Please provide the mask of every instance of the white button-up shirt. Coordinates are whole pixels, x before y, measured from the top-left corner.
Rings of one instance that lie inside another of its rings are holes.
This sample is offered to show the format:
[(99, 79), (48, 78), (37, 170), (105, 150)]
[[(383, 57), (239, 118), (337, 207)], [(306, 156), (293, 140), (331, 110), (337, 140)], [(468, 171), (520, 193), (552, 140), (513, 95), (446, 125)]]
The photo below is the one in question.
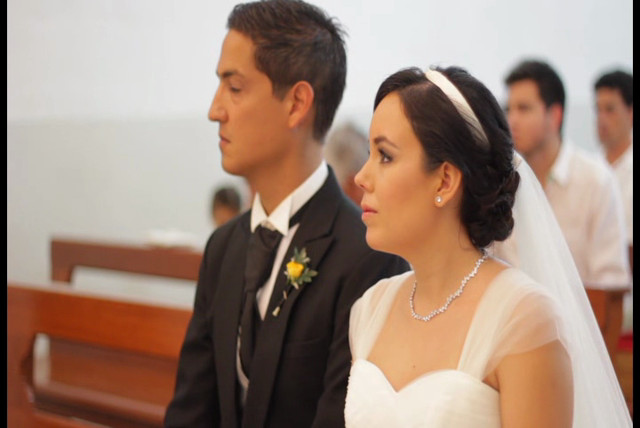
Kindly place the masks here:
[(612, 167), (619, 183), (621, 193), (626, 225), (627, 236), (629, 245), (633, 245), (633, 142), (623, 154), (623, 155), (612, 164)]
[(584, 283), (598, 287), (616, 286), (630, 284), (631, 280), (628, 259), (627, 242), (621, 196), (614, 174), (607, 163), (573, 146), (570, 141), (564, 141), (549, 175), (544, 189), (573, 256), (579, 273)]

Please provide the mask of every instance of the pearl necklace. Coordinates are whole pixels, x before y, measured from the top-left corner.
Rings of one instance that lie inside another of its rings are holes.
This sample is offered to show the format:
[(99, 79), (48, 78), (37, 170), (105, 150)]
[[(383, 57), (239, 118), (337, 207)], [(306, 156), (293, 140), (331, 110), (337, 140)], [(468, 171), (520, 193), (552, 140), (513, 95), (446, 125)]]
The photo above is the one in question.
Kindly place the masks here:
[(446, 303), (441, 307), (434, 310), (426, 316), (422, 316), (416, 313), (414, 307), (414, 298), (417, 286), (417, 280), (414, 280), (413, 288), (409, 298), (409, 301), (412, 317), (419, 320), (427, 322), (433, 318), (433, 317), (446, 311), (452, 301), (461, 295), (468, 281), (476, 275), (480, 266), (487, 258), (487, 254), (483, 253), (482, 257), (476, 261), (475, 266), (471, 273), (464, 277), (458, 289), (448, 297)]

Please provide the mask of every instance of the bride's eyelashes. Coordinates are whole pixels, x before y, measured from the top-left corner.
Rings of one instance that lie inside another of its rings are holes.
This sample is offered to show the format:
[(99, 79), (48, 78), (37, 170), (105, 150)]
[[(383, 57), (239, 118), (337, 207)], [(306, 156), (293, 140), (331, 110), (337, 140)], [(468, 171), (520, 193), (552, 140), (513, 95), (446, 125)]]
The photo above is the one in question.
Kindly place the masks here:
[(380, 163), (388, 163), (392, 161), (393, 159), (391, 156), (382, 149), (378, 149), (380, 159)]

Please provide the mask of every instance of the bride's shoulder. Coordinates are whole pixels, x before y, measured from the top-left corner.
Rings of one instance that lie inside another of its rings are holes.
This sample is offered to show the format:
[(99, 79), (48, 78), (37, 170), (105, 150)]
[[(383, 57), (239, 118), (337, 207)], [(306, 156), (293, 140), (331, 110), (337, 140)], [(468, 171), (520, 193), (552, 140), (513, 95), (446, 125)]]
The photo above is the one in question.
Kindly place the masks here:
[(558, 303), (546, 287), (539, 283), (522, 270), (511, 267), (504, 270), (497, 275), (494, 280), (491, 289), (493, 296), (501, 302), (500, 306), (513, 309), (521, 315), (523, 310), (533, 314), (541, 312), (551, 315), (558, 312)]
[(495, 288), (508, 290), (519, 294), (530, 295), (536, 295), (538, 294), (545, 295), (549, 294), (544, 288), (525, 272), (515, 267), (508, 267), (500, 272), (492, 281)]

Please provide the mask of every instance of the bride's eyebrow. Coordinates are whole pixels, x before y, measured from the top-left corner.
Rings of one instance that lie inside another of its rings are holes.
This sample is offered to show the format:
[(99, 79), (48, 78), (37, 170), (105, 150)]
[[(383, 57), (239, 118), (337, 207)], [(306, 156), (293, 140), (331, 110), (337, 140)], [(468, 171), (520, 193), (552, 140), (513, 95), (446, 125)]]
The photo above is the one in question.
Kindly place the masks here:
[(379, 136), (375, 138), (374, 138), (373, 142), (376, 146), (382, 143), (387, 143), (396, 148), (398, 148), (398, 145), (392, 141), (390, 140), (385, 136)]

